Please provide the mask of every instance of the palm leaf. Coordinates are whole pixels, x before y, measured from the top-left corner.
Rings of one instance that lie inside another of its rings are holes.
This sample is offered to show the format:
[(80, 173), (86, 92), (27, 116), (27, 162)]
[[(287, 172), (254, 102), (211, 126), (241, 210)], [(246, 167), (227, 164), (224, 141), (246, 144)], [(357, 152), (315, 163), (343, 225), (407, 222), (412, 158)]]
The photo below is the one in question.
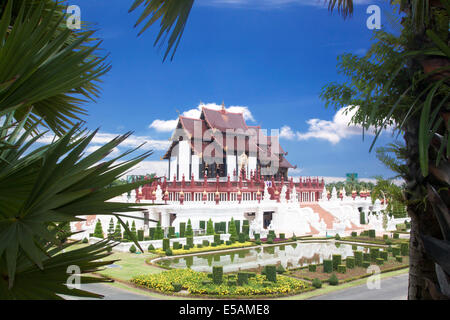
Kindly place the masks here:
[(98, 89), (95, 82), (111, 68), (105, 62), (105, 58), (96, 57), (100, 42), (88, 46), (87, 44), (93, 41), (93, 31), (73, 32), (65, 26), (65, 16), (60, 5), (51, 0), (37, 1), (26, 0), (18, 2), (8, 0), (0, 19), (0, 115), (16, 110), (14, 115), (17, 120), (22, 120), (31, 105), (34, 109), (26, 124), (26, 128), (42, 117), (47, 125), (55, 132), (60, 135), (72, 126), (74, 119), (79, 121), (79, 115), (86, 114), (80, 106), (84, 99), (94, 99), (98, 94)]
[(144, 6), (144, 10), (136, 23), (135, 27), (147, 21), (140, 31), (139, 36), (157, 21), (161, 19), (160, 30), (154, 43), (155, 47), (159, 42), (162, 46), (166, 40), (166, 37), (169, 36), (167, 42), (167, 48), (164, 55), (163, 61), (165, 61), (170, 52), (172, 51), (171, 60), (173, 59), (186, 25), (191, 10), (195, 0), (185, 0), (181, 1), (177, 0), (135, 0), (135, 1), (129, 11), (132, 12), (142, 5)]
[(109, 200), (149, 182), (143, 181), (112, 187), (107, 187), (135, 165), (150, 155), (150, 151), (126, 161), (117, 161), (130, 154), (131, 150), (111, 160), (104, 160), (110, 152), (128, 137), (130, 133), (117, 137), (85, 158), (83, 153), (97, 132), (86, 134), (78, 125), (50, 144), (29, 152), (27, 152), (39, 136), (27, 141), (36, 127), (24, 129), (24, 124), (28, 120), (24, 119), (13, 128), (5, 129), (0, 126), (0, 135), (6, 136), (5, 130), (13, 131), (6, 140), (15, 147), (4, 150), (0, 153), (8, 162), (0, 162), (0, 255), (5, 257), (5, 271), (8, 276), (9, 287), (14, 288), (19, 269), (19, 260), (24, 259), (35, 268), (45, 271), (48, 255), (36, 239), (43, 239), (54, 246), (59, 246), (60, 242), (55, 234), (48, 230), (47, 226), (56, 222), (61, 223), (80, 220), (77, 216), (95, 215), (122, 215), (126, 212), (141, 211), (138, 205), (133, 204), (109, 202)]

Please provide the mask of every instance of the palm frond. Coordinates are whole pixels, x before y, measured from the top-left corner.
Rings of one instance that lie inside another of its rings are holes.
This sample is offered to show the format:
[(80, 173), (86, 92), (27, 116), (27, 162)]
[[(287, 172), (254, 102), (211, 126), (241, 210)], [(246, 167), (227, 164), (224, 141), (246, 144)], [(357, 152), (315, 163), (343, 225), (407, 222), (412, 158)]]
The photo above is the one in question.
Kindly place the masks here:
[(354, 11), (353, 4), (353, 0), (328, 0), (328, 8), (330, 11), (337, 10), (339, 14), (343, 16), (344, 19), (353, 15), (353, 9)]
[(29, 0), (16, 2), (8, 0), (0, 15), (0, 116), (15, 110), (14, 117), (21, 121), (31, 105), (34, 109), (25, 126), (29, 127), (40, 118), (44, 118), (44, 123), (50, 127), (56, 134), (61, 135), (74, 125), (74, 121), (80, 121), (79, 116), (86, 113), (80, 106), (86, 99), (93, 99), (98, 96), (99, 89), (96, 81), (110, 69), (105, 57), (96, 57), (100, 42), (89, 45), (93, 40), (94, 31), (83, 30), (79, 32), (68, 29), (65, 23), (65, 15), (60, 5), (56, 2), (47, 0), (38, 2)]
[[(78, 216), (93, 215), (122, 215), (127, 212), (140, 211), (139, 205), (134, 204), (110, 202), (109, 200), (149, 182), (147, 180), (113, 187), (109, 187), (112, 182), (119, 178), (132, 167), (150, 155), (150, 151), (124, 161), (122, 158), (129, 155), (134, 149), (110, 160), (105, 159), (111, 152), (132, 133), (119, 136), (89, 155), (84, 155), (85, 150), (97, 132), (87, 134), (78, 125), (52, 143), (33, 150), (29, 150), (41, 135), (32, 137), (34, 127), (23, 129), (27, 119), (23, 119), (13, 129), (8, 125), (13, 117), (8, 115), (5, 127), (0, 127), (0, 134), (12, 147), (0, 151), (0, 195), (0, 256), (4, 257), (4, 264), (0, 263), (1, 273), (7, 275), (10, 290), (16, 286), (16, 279), (19, 271), (18, 267), (24, 258), (32, 266), (35, 273), (39, 269), (45, 274), (48, 255), (37, 239), (45, 239), (45, 245), (60, 246), (61, 242), (57, 235), (57, 228), (52, 232), (47, 226), (79, 220)], [(13, 133), (5, 134), (6, 130)]]
[(145, 22), (145, 24), (140, 31), (139, 36), (157, 21), (161, 19), (160, 26), (160, 30), (154, 43), (155, 47), (159, 42), (162, 46), (167, 39), (167, 48), (164, 55), (163, 61), (165, 61), (170, 52), (172, 51), (171, 60), (173, 59), (186, 25), (191, 10), (195, 0), (185, 0), (181, 1), (177, 0), (135, 0), (135, 1), (129, 11), (132, 12), (142, 5), (145, 7), (141, 15), (137, 21), (135, 27)]

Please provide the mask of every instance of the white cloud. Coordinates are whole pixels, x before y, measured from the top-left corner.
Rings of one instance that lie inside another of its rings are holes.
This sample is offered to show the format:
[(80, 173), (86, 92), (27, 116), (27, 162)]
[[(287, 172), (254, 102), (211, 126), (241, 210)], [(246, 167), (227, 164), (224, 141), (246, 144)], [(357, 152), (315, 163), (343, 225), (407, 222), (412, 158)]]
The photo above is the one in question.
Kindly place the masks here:
[[(176, 127), (178, 123), (178, 119), (172, 120), (165, 120), (157, 119), (152, 122), (149, 127), (159, 132), (172, 132)], [(202, 108), (203, 107), (216, 110), (221, 110), (223, 106), (215, 103), (209, 103), (205, 104), (201, 102), (197, 107), (183, 112), (182, 115), (187, 117), (194, 118), (198, 119), (200, 117)], [(243, 113), (244, 119), (248, 121), (254, 122), (255, 120), (251, 112), (247, 106), (230, 106), (225, 108), (227, 111), (237, 113)]]
[[(119, 145), (119, 148), (134, 148), (141, 145), (141, 144), (146, 143), (139, 150), (147, 150), (166, 151), (170, 145), (170, 140), (155, 140), (148, 136), (132, 135), (129, 137)], [(91, 153), (92, 152), (101, 145), (103, 145), (109, 142), (119, 135), (119, 134), (100, 132), (98, 132), (92, 140), (90, 145), (87, 150), (91, 149)], [(53, 142), (54, 136), (49, 134), (45, 134), (42, 138), (38, 140), (38, 143), (43, 143), (47, 144)]]
[(293, 178), (300, 176), (304, 169), (302, 168), (297, 168), (293, 169), (289, 169), (289, 177), (295, 177)]
[(127, 175), (136, 175), (157, 174), (155, 175), (159, 177), (166, 176), (168, 173), (168, 162), (164, 161), (142, 161), (128, 172), (127, 171)]
[[(351, 110), (347, 108), (340, 109), (335, 115), (332, 120), (311, 119), (307, 121), (309, 127), (307, 132), (294, 132), (288, 125), (281, 128), (280, 138), (293, 140), (294, 139), (300, 140), (319, 139), (326, 140), (335, 145), (343, 139), (362, 134), (362, 127), (354, 124), (349, 125), (353, 116), (354, 116), (357, 111), (357, 106)], [(368, 134), (373, 134), (373, 130), (369, 130)]]
[(166, 121), (162, 120), (154, 120), (150, 126), (148, 127), (151, 128), (152, 128), (159, 132), (171, 132), (176, 128), (178, 121), (179, 120), (170, 120)]
[(280, 131), (279, 136), (281, 138), (287, 139), (288, 140), (292, 140), (294, 139), (296, 135), (292, 129), (288, 126), (283, 126)]

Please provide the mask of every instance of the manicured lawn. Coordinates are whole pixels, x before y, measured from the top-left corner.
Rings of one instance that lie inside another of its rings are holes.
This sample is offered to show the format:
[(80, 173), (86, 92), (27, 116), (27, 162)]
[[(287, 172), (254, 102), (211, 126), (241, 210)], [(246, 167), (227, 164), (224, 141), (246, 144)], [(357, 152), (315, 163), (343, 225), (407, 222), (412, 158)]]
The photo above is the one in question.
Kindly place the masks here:
[(120, 261), (115, 262), (113, 266), (107, 267), (102, 271), (97, 272), (98, 274), (109, 277), (115, 279), (125, 281), (129, 281), (135, 276), (143, 274), (149, 274), (158, 273), (162, 271), (162, 270), (153, 266), (148, 265), (145, 261), (150, 258), (157, 256), (149, 253), (140, 254), (122, 253), (115, 253), (111, 256), (107, 258), (113, 260), (120, 259)]
[[(326, 283), (323, 283), (322, 288), (311, 291), (305, 292), (298, 295), (294, 295), (281, 298), (277, 299), (284, 300), (303, 300), (322, 295), (341, 290), (361, 285), (366, 283), (368, 279), (364, 278), (357, 280), (353, 281), (344, 283), (337, 286), (332, 286)], [(381, 279), (384, 279), (404, 274), (409, 272), (408, 268), (384, 273), (381, 274)]]
[[(150, 258), (156, 257), (157, 255), (149, 253), (139, 254), (125, 253), (117, 252), (112, 253), (114, 254), (104, 259), (111, 260), (121, 260), (116, 262), (111, 266), (104, 267), (104, 270), (97, 272), (97, 274), (119, 280), (124, 281), (129, 281), (134, 276), (141, 274), (148, 274), (161, 272), (162, 270), (156, 267), (146, 264), (146, 260)], [(65, 250), (69, 251), (74, 250), (87, 246), (87, 244), (74, 244)]]
[[(323, 272), (323, 266), (318, 264), (315, 272), (311, 272), (308, 268), (304, 268), (290, 271), (289, 275), (302, 279), (311, 280), (317, 278), (323, 281), (329, 279), (332, 273), (327, 273)], [(340, 273), (336, 271), (332, 272), (337, 276), (339, 280), (344, 282), (353, 280), (361, 278), (363, 276), (368, 276), (367, 269), (362, 267), (355, 266), (353, 269), (347, 268), (346, 273)], [(389, 256), (387, 261), (385, 261), (383, 265), (378, 265), (381, 271), (381, 272), (389, 270), (401, 268), (402, 267), (407, 268), (409, 264), (409, 257), (403, 257), (403, 261), (401, 263), (396, 261), (394, 257)], [(376, 263), (371, 263), (374, 265)]]

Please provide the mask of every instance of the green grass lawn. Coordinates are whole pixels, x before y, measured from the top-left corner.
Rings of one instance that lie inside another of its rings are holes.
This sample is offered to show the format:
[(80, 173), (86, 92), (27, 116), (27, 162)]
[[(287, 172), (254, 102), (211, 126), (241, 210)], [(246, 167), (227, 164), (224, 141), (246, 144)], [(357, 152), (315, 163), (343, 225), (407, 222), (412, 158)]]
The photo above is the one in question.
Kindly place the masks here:
[[(150, 258), (156, 257), (157, 255), (149, 253), (139, 254), (126, 253), (118, 252), (114, 252), (112, 255), (106, 258), (108, 260), (121, 260), (114, 263), (114, 265), (119, 267), (105, 267), (105, 269), (96, 273), (111, 278), (123, 281), (130, 281), (135, 275), (156, 273), (165, 271), (161, 269), (153, 266), (148, 265), (145, 261)], [(74, 244), (65, 250), (69, 251), (74, 250), (87, 246), (87, 244)]]
[(113, 260), (117, 259), (121, 259), (113, 264), (119, 266), (114, 268), (108, 267), (104, 270), (97, 272), (99, 274), (115, 279), (124, 281), (128, 281), (132, 279), (135, 275), (158, 273), (163, 271), (163, 270), (153, 266), (148, 265), (145, 261), (150, 258), (155, 257), (157, 255), (146, 253), (142, 254), (120, 253), (115, 253), (107, 258)]
[[(302, 293), (302, 294), (279, 298), (277, 299), (284, 300), (303, 300), (318, 296), (345, 289), (364, 284), (367, 282), (367, 278), (357, 280), (341, 284), (337, 286), (332, 286), (326, 283), (323, 283), (323, 287), (309, 292)], [(381, 279), (389, 278), (395, 276), (396, 276), (410, 272), (408, 268), (403, 269), (390, 272), (382, 273), (380, 276)]]

